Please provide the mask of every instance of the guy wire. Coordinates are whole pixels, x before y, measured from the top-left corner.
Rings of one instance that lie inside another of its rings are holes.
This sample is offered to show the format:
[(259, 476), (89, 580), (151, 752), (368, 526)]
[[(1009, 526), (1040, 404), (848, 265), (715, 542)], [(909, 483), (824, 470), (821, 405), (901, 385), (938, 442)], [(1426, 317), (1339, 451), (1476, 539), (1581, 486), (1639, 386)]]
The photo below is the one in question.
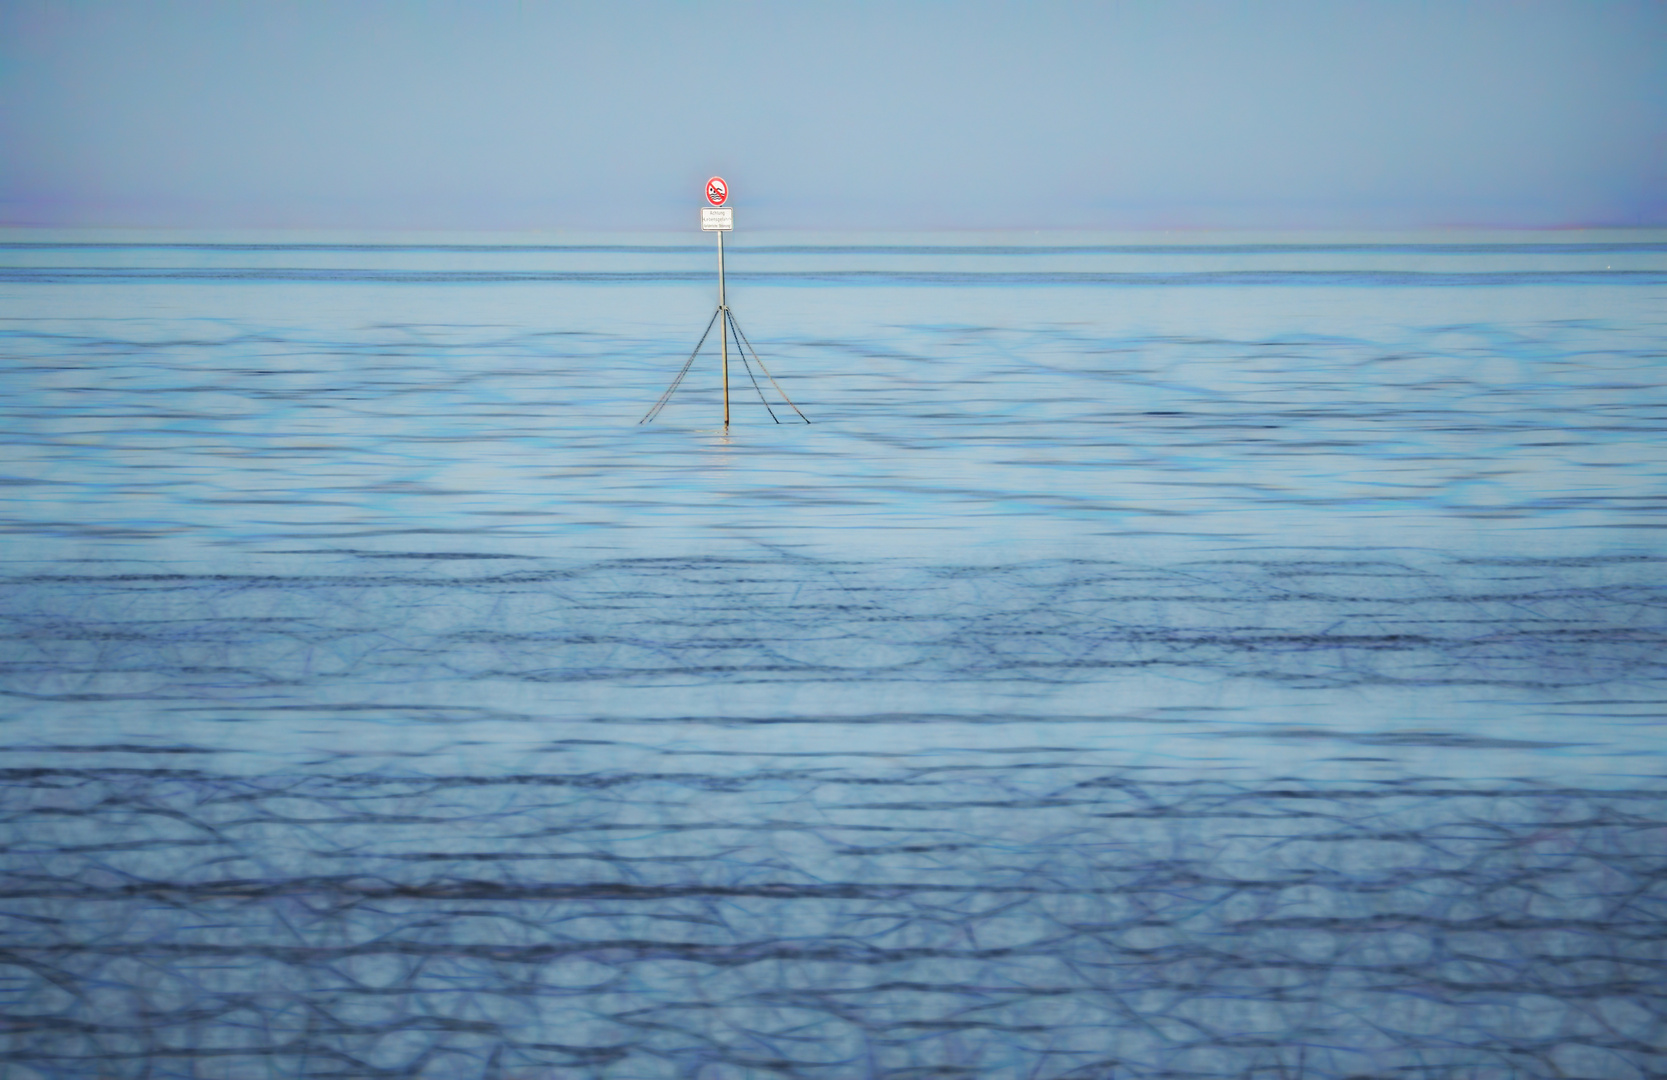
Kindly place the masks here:
[[(760, 399), (775, 422), (780, 425), (780, 420), (776, 417), (754, 375), (750, 364), (747, 359), (745, 350), (738, 349), (739, 354)], [(728, 325), (736, 334), (737, 338), (741, 337), (734, 321), (732, 313), (726, 309), (725, 313), (728, 319)]]
[(722, 310), (721, 308), (715, 311), (699, 341), (678, 374), (657, 402), (639, 422), (641, 424), (653, 419), (665, 406), (688, 372)]
[(744, 343), (746, 348), (752, 351), (754, 360), (758, 362), (760, 368), (784, 400), (807, 424), (812, 423), (786, 394), (768, 370), (754, 348), (736, 323), (731, 312), (729, 321), (740, 341)]

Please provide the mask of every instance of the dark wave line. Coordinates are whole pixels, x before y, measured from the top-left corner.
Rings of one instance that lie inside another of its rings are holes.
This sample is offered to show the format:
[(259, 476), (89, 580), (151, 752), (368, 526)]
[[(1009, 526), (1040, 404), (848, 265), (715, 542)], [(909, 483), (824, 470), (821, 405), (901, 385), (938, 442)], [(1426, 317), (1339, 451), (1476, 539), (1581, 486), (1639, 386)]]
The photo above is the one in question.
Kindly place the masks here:
[[(1497, 272), (1258, 270), (1165, 272), (803, 270), (799, 271), (730, 271), (729, 279), (759, 284), (986, 286), (1306, 286), (1443, 287), (1549, 285), (1667, 285), (1667, 270), (1543, 271)], [(603, 284), (708, 282), (711, 271), (493, 271), (296, 268), (146, 268), (90, 267), (86, 268), (0, 268), (0, 283), (21, 284), (240, 282), (428, 284), (596, 283)]]
[[(1170, 244), (980, 245), (821, 244), (736, 245), (736, 250), (764, 254), (980, 255), (1123, 254), (1212, 255), (1304, 253), (1385, 254), (1559, 254), (1650, 253), (1667, 251), (1667, 242), (1528, 242), (1524, 243), (1290, 244)], [(615, 253), (622, 254), (709, 253), (712, 247), (702, 244), (608, 244), (210, 243), (17, 241), (0, 243), (0, 250), (33, 251), (103, 251), (306, 252)]]
[[(308, 966), (357, 957), (380, 956), (475, 958), (507, 963), (543, 965), (578, 956), (613, 962), (674, 958), (726, 967), (766, 960), (827, 961), (869, 965), (891, 965), (910, 960), (987, 960), (1055, 954), (1061, 945), (1086, 935), (1068, 930), (1056, 937), (1014, 945), (984, 947), (924, 946), (878, 946), (859, 941), (832, 939), (818, 944), (776, 939), (732, 945), (649, 939), (615, 939), (527, 945), (438, 943), (385, 938), (352, 945), (330, 946), (140, 942), (58, 943), (14, 948), (13, 957), (80, 956), (171, 958), (261, 958)], [(1393, 917), (1389, 918), (1292, 920), (1289, 928), (1279, 920), (1242, 920), (1234, 929), (1305, 929), (1335, 932), (1394, 929), (1428, 933), (1572, 932), (1603, 935), (1608, 940), (1643, 944), (1667, 939), (1650, 916), (1630, 923), (1589, 919)], [(1167, 958), (1237, 960), (1226, 949), (1217, 952), (1189, 943), (1185, 945), (1121, 946), (1119, 952), (1128, 960)], [(1331, 959), (1259, 958), (1255, 965), (1261, 969), (1333, 972), (1344, 966)], [(1106, 925), (1104, 932), (1177, 927), (1179, 919), (1135, 919)], [(1604, 980), (1596, 984), (1606, 988), (1654, 983)], [(922, 892), (981, 892), (993, 895), (1003, 890), (959, 890), (941, 887)], [(1650, 958), (1639, 958), (1639, 967), (1660, 967)], [(1101, 890), (1109, 895), (1128, 891), (1126, 886)], [(1036, 895), (1069, 895), (1062, 892), (1037, 889)], [(1357, 964), (1360, 970), (1382, 970), (1378, 965)], [(1476, 988), (1477, 984), (1449, 981), (1449, 985)], [(1434, 985), (1444, 981), (1437, 975), (1424, 978)], [(1578, 990), (1576, 986), (1563, 986), (1563, 995)]]

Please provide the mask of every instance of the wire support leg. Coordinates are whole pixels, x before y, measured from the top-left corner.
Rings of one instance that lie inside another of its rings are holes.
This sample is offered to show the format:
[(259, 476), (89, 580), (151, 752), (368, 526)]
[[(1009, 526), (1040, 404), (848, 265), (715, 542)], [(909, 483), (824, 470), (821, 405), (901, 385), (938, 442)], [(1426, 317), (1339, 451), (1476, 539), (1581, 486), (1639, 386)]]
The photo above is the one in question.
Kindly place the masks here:
[(738, 340), (744, 344), (746, 349), (752, 352), (753, 358), (781, 397), (807, 425), (811, 422), (788, 396), (771, 374), (759, 355), (739, 327), (732, 313), (728, 313), (729, 324), (734, 331)]
[(638, 423), (641, 424), (654, 419), (663, 409), (685, 377), (704, 344), (723, 309), (719, 308), (715, 310), (699, 341), (680, 371), (660, 398)]
[[(751, 382), (774, 422), (780, 424), (781, 422), (770, 406), (753, 372), (745, 350), (738, 348), (738, 352)], [(736, 329), (731, 315), (729, 325), (739, 339), (739, 333)]]

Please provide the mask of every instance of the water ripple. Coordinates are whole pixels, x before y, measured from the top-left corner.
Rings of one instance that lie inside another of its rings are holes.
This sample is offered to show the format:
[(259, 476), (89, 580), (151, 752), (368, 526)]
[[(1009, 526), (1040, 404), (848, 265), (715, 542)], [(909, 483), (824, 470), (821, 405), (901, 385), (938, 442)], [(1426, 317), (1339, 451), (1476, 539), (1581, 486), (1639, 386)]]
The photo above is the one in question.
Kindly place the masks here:
[(8, 1079), (193, 1077), (742, 1078), (1639, 1077), (1666, 1074), (1667, 596), (1662, 580), (1665, 242), (1653, 234), (1336, 240), (1018, 243), (984, 237), (736, 243), (729, 299), (775, 376), (815, 423), (778, 427), (737, 382), (727, 431), (715, 357), (701, 357), (661, 418), (639, 425), (711, 315), (710, 249), (682, 238), (334, 241), (10, 234), (0, 254), (0, 1071)]

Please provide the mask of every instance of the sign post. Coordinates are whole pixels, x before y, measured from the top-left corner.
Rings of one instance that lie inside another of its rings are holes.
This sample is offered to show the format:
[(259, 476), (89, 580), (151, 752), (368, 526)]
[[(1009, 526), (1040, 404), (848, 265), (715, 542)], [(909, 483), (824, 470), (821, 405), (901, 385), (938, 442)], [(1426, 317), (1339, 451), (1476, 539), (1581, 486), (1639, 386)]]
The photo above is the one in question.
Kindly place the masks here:
[(713, 176), (707, 182), (705, 190), (706, 205), (701, 207), (701, 230), (717, 233), (719, 278), (717, 308), (705, 331), (678, 376), (639, 423), (654, 419), (668, 402), (688, 371), (710, 333), (713, 323), (721, 321), (720, 332), (724, 405), (724, 425), (726, 432), (730, 424), (729, 363), (728, 345), (731, 332), (736, 337), (737, 351), (763, 403), (776, 423), (780, 423), (752, 372), (747, 356), (749, 352), (783, 400), (808, 424), (809, 420), (792, 402), (764, 366), (763, 362), (739, 328), (726, 302), (723, 236), (725, 232), (733, 230), (733, 208), (726, 205), (729, 194), (727, 182), (721, 177)]
[[(723, 206), (728, 196), (727, 182), (722, 178), (715, 176), (708, 180), (706, 187), (706, 198), (710, 206), (702, 207), (702, 230), (717, 232), (719, 278), (718, 297), (718, 309), (726, 325), (728, 308), (726, 304), (723, 242), (724, 232), (733, 230), (733, 208)], [(720, 325), (724, 403), (724, 425), (727, 430), (730, 424), (729, 363), (727, 326)]]

